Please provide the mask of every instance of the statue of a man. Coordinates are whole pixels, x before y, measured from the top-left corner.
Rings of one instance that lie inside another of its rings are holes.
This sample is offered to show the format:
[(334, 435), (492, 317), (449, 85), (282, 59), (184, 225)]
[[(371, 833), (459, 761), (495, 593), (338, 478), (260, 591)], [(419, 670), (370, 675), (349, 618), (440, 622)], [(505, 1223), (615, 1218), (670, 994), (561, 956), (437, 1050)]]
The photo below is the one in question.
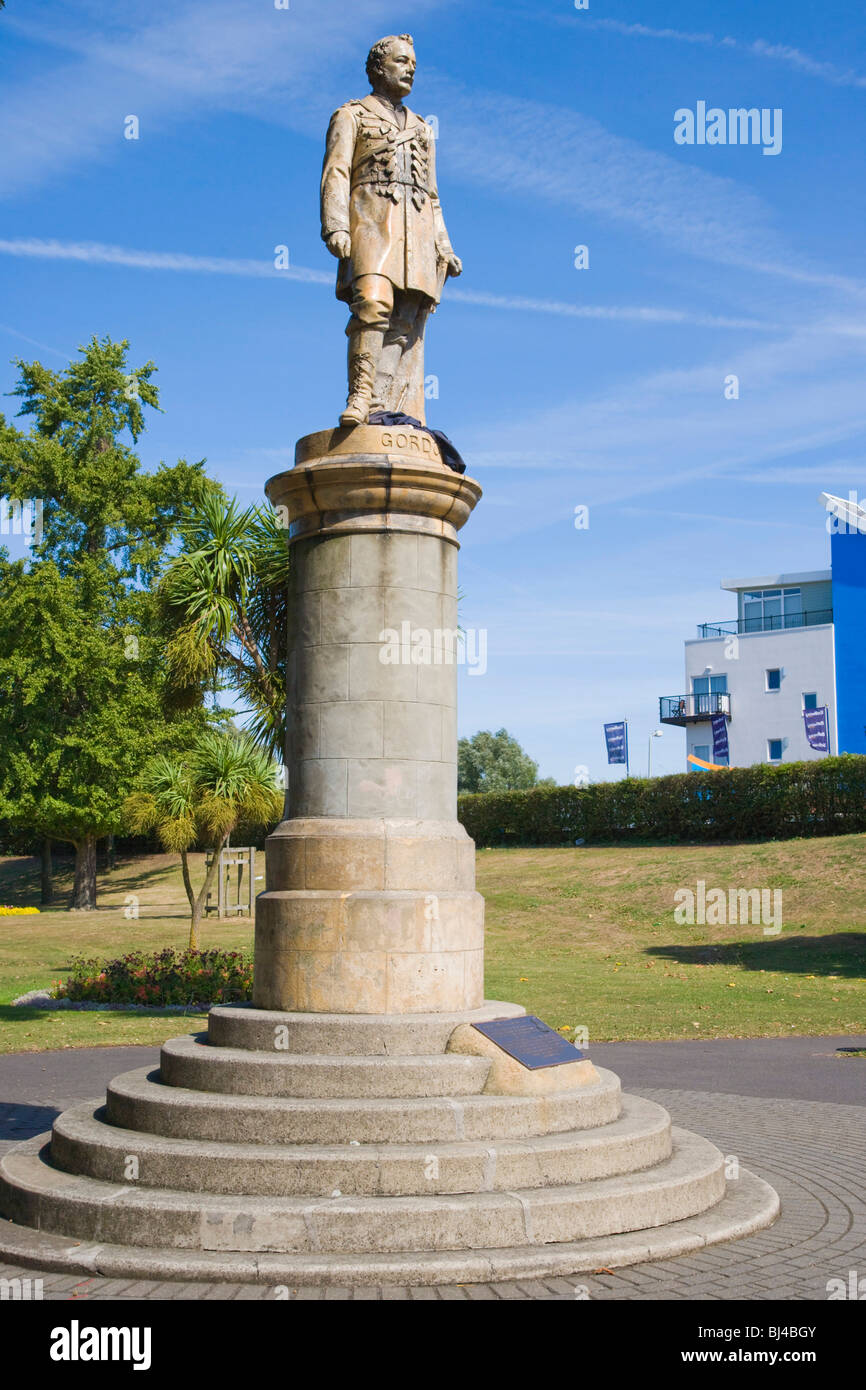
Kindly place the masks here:
[(434, 133), (425, 121), (402, 104), (413, 87), (416, 59), (412, 37), (404, 35), (384, 37), (371, 48), (366, 73), (374, 91), (364, 99), (347, 102), (333, 114), (328, 132), (321, 191), (322, 238), (339, 261), (336, 296), (349, 303), (349, 397), (340, 422), (344, 425), (366, 423), (371, 412), (386, 411), (411, 415), (425, 423), (423, 337), (427, 316), (438, 304), (446, 277), (460, 275), (463, 266), (451, 247), (437, 192)]

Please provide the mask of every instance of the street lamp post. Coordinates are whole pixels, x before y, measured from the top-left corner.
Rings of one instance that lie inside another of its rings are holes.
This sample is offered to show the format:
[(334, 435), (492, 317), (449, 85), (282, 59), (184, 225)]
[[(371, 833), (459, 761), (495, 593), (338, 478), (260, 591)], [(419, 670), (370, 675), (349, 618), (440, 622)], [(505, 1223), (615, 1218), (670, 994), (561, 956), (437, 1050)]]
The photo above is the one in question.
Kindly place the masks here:
[(657, 729), (650, 734), (648, 740), (648, 770), (647, 774), (648, 778), (652, 776), (652, 753), (653, 739), (658, 738), (663, 736), (663, 730)]

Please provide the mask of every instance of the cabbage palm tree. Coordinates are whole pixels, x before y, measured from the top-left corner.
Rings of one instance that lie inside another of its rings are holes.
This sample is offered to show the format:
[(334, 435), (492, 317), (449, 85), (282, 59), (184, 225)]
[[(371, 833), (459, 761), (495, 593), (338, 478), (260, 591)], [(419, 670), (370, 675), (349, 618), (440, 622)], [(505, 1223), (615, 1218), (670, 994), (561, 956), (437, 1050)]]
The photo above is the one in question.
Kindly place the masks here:
[(169, 669), (178, 688), (193, 686), (206, 678), (220, 679), (243, 696), (250, 734), (264, 748), (282, 761), (285, 733), (288, 553), (287, 532), (272, 509), (257, 507), (241, 510), (234, 499), (227, 502), (221, 492), (203, 495), (181, 527), (183, 549), (166, 568), (160, 584), (161, 600), (172, 631), (167, 651)]
[[(248, 733), (208, 731), (202, 733), (187, 755), (158, 755), (143, 769), (140, 787), (126, 799), (124, 806), (125, 821), (133, 834), (155, 831), (166, 851), (180, 854), (183, 880), (191, 911), (189, 949), (198, 950), (198, 931), (207, 898), (219, 867), (221, 852), (238, 823), (254, 826), (268, 825), (280, 816), (283, 797), (277, 789), (275, 764)], [(198, 895), (194, 893), (189, 870), (188, 850), (200, 840), (212, 850), (212, 860)]]

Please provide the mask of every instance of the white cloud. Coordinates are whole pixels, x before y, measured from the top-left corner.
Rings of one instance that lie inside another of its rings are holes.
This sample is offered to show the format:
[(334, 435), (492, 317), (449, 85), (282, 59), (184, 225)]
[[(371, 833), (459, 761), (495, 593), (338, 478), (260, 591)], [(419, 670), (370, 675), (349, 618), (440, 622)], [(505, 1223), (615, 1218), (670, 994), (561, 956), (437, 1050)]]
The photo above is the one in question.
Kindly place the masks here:
[(514, 96), (467, 89), (436, 74), (427, 81), (448, 128), (447, 149), (449, 176), (500, 192), (515, 193), (594, 215), (652, 237), (655, 245), (701, 258), (826, 288), (866, 294), (866, 283), (828, 274), (800, 260), (774, 226), (770, 210), (759, 197), (735, 181), (700, 169), (673, 156), (652, 151), (634, 140), (614, 135), (596, 120), (572, 110)]
[(844, 480), (861, 479), (866, 471), (866, 447), (860, 457), (838, 459), (833, 457), (825, 462), (777, 467), (758, 471), (743, 470), (727, 474), (731, 482), (743, 482), (769, 486), (791, 484), (796, 485), (817, 482), (826, 487), (835, 479), (840, 486)]
[(334, 274), (299, 266), (291, 266), (278, 271), (271, 261), (212, 257), (173, 252), (155, 252), (93, 242), (65, 242), (53, 239), (21, 238), (17, 239), (0, 239), (0, 253), (18, 257), (120, 266), (148, 270), (193, 273), (218, 274), (259, 278), (282, 279), (333, 285)]
[[(866, 397), (863, 390), (866, 342), (821, 326), (752, 347), (730, 361), (720, 358), (686, 369), (625, 378), (617, 386), (588, 399), (572, 398), (558, 406), (468, 430), (458, 442), (469, 469), (505, 502), (513, 500), (520, 506), (498, 508), (495, 540), (569, 525), (569, 513), (578, 502), (590, 507), (590, 536), (610, 525), (608, 507), (620, 516), (636, 499), (654, 494), (669, 496), (672, 509), (682, 508), (684, 487), (712, 482), (713, 507), (736, 486), (740, 472), (772, 483), (778, 469), (817, 449), (849, 447), (866, 433)], [(738, 400), (725, 400), (722, 386), (729, 371), (739, 374), (742, 392)], [(829, 464), (823, 477), (833, 479), (839, 473)], [(525, 488), (526, 473), (532, 475), (532, 488)]]
[[(143, 250), (95, 242), (73, 242), (29, 237), (0, 239), (0, 254), (31, 259), (117, 266), (146, 270), (290, 280), (332, 286), (335, 272), (294, 265), (278, 271), (270, 261), (239, 258), (211, 257), (184, 253)], [(467, 291), (449, 287), (448, 298), (462, 303), (516, 312), (542, 313), (579, 318), (666, 325), (686, 324), (735, 329), (773, 329), (773, 325), (750, 319), (735, 319), (656, 307), (634, 306), (577, 305), (561, 301)]]
[(546, 313), (582, 319), (662, 324), (667, 325), (686, 324), (718, 328), (771, 330), (779, 326), (752, 319), (741, 319), (656, 307), (587, 305), (521, 296), (503, 295), (449, 288), (447, 298), (476, 306)]
[(65, 361), (69, 360), (71, 354), (62, 352), (62, 351), (31, 337), (8, 325), (0, 323), (0, 331), (38, 348)]
[(624, 35), (662, 40), (670, 40), (709, 47), (734, 49), (751, 55), (768, 58), (838, 86), (866, 88), (866, 77), (848, 68), (843, 69), (830, 62), (818, 60), (796, 48), (783, 43), (770, 43), (762, 39), (743, 41), (727, 36), (721, 37), (705, 32), (688, 32), (670, 28), (659, 29), (637, 23), (630, 23), (604, 18), (594, 18), (582, 21), (591, 27), (604, 29)]
[[(61, 59), (38, 75), (6, 88), (0, 110), (4, 137), (0, 147), (0, 184), (7, 196), (36, 187), (92, 161), (109, 158), (121, 148), (124, 116), (138, 114), (145, 136), (184, 116), (197, 118), (214, 108), (240, 108), (254, 102), (276, 104), (279, 93), (299, 107), (320, 95), (330, 73), (344, 61), (365, 53), (371, 35), (393, 26), (402, 8), (385, 0), (294, 0), (287, 12), (255, 0), (174, 0), (167, 17), (151, 18), (152, 8), (114, 6), (106, 18), (104, 5), (82, 18), (77, 7), (52, 7), (40, 18), (4, 17), (3, 22), (26, 39), (61, 49)], [(439, 10), (454, 0), (412, 0), (415, 13)]]
[(804, 529), (814, 534), (814, 526), (792, 522), (788, 519), (774, 519), (763, 513), (759, 516), (747, 517), (728, 516), (717, 512), (686, 512), (674, 510), (657, 510), (627, 506), (621, 509), (624, 515), (656, 518), (661, 521), (686, 521), (692, 523), (703, 523), (715, 527), (720, 524), (755, 527), (762, 529), (776, 527), (788, 531), (792, 529)]

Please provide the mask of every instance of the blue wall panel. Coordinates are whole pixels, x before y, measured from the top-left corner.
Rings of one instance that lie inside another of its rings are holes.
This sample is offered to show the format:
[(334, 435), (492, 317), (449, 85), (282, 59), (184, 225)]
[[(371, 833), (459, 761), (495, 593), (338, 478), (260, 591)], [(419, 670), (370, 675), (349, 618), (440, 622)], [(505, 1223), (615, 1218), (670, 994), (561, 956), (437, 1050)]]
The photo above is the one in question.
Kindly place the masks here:
[(831, 542), (833, 607), (835, 631), (835, 644), (838, 744), (839, 752), (866, 754), (866, 535), (853, 531), (833, 534)]

